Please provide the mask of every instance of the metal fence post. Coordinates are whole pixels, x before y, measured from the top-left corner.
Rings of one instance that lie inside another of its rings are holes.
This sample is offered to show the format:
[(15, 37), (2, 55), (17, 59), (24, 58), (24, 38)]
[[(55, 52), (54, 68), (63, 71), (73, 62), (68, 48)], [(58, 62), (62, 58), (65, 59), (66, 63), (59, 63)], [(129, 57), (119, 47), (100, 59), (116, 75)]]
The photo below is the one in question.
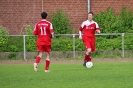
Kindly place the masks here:
[(75, 58), (75, 34), (73, 34), (73, 58)]
[(24, 60), (27, 61), (26, 56), (26, 37), (27, 36), (23, 35), (23, 39), (24, 49)]
[(122, 58), (124, 58), (124, 34), (126, 33), (122, 33)]

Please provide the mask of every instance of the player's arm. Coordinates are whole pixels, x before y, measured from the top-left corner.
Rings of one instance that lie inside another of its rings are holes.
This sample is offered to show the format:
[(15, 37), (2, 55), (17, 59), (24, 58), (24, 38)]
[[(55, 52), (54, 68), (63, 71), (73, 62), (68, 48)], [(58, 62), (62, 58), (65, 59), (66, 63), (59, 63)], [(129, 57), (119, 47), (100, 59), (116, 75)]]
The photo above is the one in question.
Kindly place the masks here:
[(50, 24), (50, 28), (51, 38), (54, 38), (54, 30), (52, 24)]
[(98, 29), (96, 29), (96, 31), (99, 35), (100, 34), (100, 30)]
[(36, 23), (33, 34), (36, 35), (38, 35), (38, 29), (36, 28), (38, 28)]
[(82, 33), (84, 25), (82, 22), (80, 29), (79, 30), (79, 39), (82, 39)]
[(82, 31), (79, 30), (79, 39), (82, 39)]
[(96, 24), (96, 31), (99, 35), (100, 33), (100, 29), (97, 23)]
[(54, 32), (51, 31), (51, 38), (54, 38)]

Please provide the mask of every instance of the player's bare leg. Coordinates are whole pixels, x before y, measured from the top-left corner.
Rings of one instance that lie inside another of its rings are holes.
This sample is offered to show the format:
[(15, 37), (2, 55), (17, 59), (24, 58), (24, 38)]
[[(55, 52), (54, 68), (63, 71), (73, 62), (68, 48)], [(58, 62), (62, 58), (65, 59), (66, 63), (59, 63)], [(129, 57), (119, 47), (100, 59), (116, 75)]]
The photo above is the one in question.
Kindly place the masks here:
[(45, 64), (46, 62), (45, 66), (46, 64), (45, 68), (45, 72), (49, 72), (50, 59), (50, 52), (46, 52), (46, 59)]
[(34, 64), (34, 71), (37, 71), (38, 69), (38, 65), (40, 61), (41, 57), (42, 59), (43, 52), (39, 52), (38, 56), (36, 58), (36, 62)]

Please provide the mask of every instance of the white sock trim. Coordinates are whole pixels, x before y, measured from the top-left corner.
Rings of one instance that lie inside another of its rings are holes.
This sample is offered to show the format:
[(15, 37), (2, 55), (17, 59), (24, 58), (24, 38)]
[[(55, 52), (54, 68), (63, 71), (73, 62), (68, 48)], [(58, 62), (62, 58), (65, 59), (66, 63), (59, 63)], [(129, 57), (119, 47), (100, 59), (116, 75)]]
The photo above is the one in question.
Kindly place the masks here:
[(46, 60), (50, 61), (50, 59), (48, 57)]

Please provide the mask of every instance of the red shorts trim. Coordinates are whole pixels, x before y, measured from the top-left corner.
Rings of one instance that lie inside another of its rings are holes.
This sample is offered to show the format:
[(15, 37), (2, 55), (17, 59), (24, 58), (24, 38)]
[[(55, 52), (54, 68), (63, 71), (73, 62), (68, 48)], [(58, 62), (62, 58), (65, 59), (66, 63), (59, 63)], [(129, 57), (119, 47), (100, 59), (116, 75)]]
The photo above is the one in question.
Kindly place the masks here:
[(50, 52), (51, 50), (51, 45), (38, 45), (37, 48), (38, 51), (41, 52)]
[(92, 52), (96, 52), (95, 41), (94, 42), (91, 38), (87, 37), (83, 37), (83, 41), (86, 49), (91, 48), (91, 50)]

